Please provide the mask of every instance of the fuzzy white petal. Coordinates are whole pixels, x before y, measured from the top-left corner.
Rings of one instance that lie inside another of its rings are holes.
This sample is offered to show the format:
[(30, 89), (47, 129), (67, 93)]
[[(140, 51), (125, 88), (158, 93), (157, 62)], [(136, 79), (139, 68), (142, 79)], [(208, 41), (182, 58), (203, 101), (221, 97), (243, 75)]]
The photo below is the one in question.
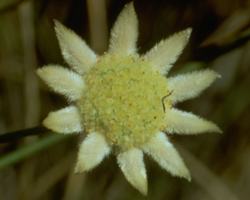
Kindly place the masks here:
[(56, 132), (66, 134), (83, 131), (83, 128), (81, 124), (81, 119), (78, 111), (76, 107), (74, 106), (71, 106), (64, 108), (54, 112), (50, 112), (43, 122), (43, 125), (48, 128)]
[(165, 134), (161, 132), (159, 132), (146, 144), (143, 147), (144, 152), (145, 152), (151, 156), (160, 166), (174, 176), (182, 177), (187, 179), (190, 180), (191, 178), (189, 172), (182, 159), (174, 147), (170, 142)]
[(109, 49), (109, 53), (111, 53), (125, 56), (136, 52), (136, 44), (138, 36), (138, 22), (136, 14), (134, 8), (133, 3), (129, 3), (129, 4), (125, 6), (125, 7), (120, 14), (117, 19), (112, 30), (111, 31), (111, 35)]
[(81, 172), (88, 171), (92, 169), (98, 165), (110, 152), (110, 148), (107, 143), (103, 135), (99, 133), (95, 132), (91, 132), (93, 133), (88, 134), (80, 146), (80, 148), (78, 153), (77, 164), (76, 162), (75, 172), (79, 173)]
[(129, 149), (129, 150), (119, 154), (117, 157), (117, 160), (119, 165), (127, 180), (137, 189), (143, 194), (146, 195), (147, 193), (147, 179), (146, 170), (144, 164), (143, 157), (143, 153), (141, 150), (134, 148), (133, 149)]
[(162, 41), (156, 45), (144, 55), (144, 59), (148, 60), (153, 66), (159, 72), (164, 75), (168, 73), (174, 63), (175, 63), (179, 56), (182, 52), (188, 41), (191, 33), (191, 28), (189, 28), (185, 30), (177, 33)]
[(213, 82), (216, 78), (221, 77), (217, 73), (211, 70), (208, 69), (206, 70), (197, 71), (169, 78), (168, 79), (168, 87), (171, 92), (172, 90), (171, 99), (173, 104), (179, 102), (192, 98), (197, 96)]
[(71, 30), (70, 30), (57, 21), (55, 21), (55, 29), (56, 33), (62, 53), (63, 56), (66, 62), (75, 70), (79, 73), (82, 74), (87, 71), (96, 63), (97, 57), (96, 55), (82, 39), (76, 34)]
[(171, 109), (166, 110), (166, 127), (167, 125), (166, 131), (169, 133), (188, 134), (195, 134), (207, 132), (216, 132), (221, 133), (221, 131), (219, 127), (215, 124), (209, 121), (203, 119), (191, 113), (182, 111), (173, 108)]
[(53, 89), (54, 91), (67, 97), (69, 100), (74, 101), (80, 98), (84, 90), (85, 85), (83, 80), (81, 76), (74, 72), (70, 70), (57, 65), (50, 65), (41, 68), (37, 70), (37, 73), (41, 79), (47, 83), (49, 87)]

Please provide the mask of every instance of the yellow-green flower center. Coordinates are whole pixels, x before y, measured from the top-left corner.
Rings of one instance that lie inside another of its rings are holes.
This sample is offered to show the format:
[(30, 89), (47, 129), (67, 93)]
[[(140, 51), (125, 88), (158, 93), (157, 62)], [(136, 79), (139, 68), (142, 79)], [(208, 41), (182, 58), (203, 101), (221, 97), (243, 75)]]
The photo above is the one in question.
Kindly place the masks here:
[[(112, 55), (104, 55), (97, 63), (85, 76), (84, 79), (86, 82), (86, 90), (84, 96), (78, 103), (82, 116), (84, 126), (87, 132), (97, 131), (105, 135), (106, 139), (110, 144), (115, 145), (124, 150), (133, 147), (139, 147), (149, 140), (157, 131), (162, 130), (165, 126), (165, 114), (163, 106), (163, 97), (168, 94), (167, 83), (166, 78), (152, 68), (149, 63), (137, 57), (120, 57)], [(166, 98), (164, 106), (169, 106), (170, 104)]]

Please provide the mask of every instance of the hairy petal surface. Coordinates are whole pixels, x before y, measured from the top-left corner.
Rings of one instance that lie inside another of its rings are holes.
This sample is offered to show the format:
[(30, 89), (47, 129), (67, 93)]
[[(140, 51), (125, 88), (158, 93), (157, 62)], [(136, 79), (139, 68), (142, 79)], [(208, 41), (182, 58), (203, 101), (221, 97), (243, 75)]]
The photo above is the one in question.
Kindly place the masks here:
[(57, 21), (55, 21), (55, 29), (56, 33), (62, 53), (63, 56), (66, 62), (76, 71), (81, 74), (83, 74), (87, 71), (96, 63), (97, 57), (96, 55), (80, 37), (72, 31), (67, 28)]
[(88, 171), (92, 169), (98, 165), (110, 152), (110, 148), (107, 143), (103, 135), (99, 133), (95, 132), (91, 132), (93, 133), (88, 134), (80, 146), (80, 148), (78, 153), (77, 164), (76, 162), (75, 172), (81, 172)]
[(48, 128), (56, 132), (60, 133), (67, 134), (75, 132), (79, 132), (83, 131), (83, 128), (81, 124), (81, 119), (78, 110), (75, 106), (71, 106), (64, 108), (54, 112), (50, 112), (43, 122), (43, 125)]
[(164, 75), (168, 73), (174, 63), (175, 63), (179, 56), (182, 52), (188, 41), (191, 33), (191, 28), (189, 28), (185, 30), (177, 33), (162, 41), (156, 45), (144, 55), (144, 59), (148, 60), (153, 66), (154, 68)]
[(182, 177), (187, 179), (190, 180), (191, 178), (189, 172), (182, 159), (174, 147), (169, 141), (167, 137), (164, 133), (160, 132), (159, 132), (146, 144), (143, 147), (143, 151), (147, 153), (149, 155), (164, 169), (174, 176)]
[(85, 86), (84, 82), (80, 75), (70, 70), (57, 65), (50, 65), (41, 68), (37, 70), (37, 73), (41, 79), (47, 83), (49, 87), (51, 87), (54, 91), (58, 93), (66, 96), (69, 100), (74, 101), (80, 98), (84, 90), (84, 86)]
[(112, 30), (111, 31), (111, 35), (109, 49), (109, 53), (116, 54), (124, 56), (135, 53), (136, 51), (136, 44), (138, 36), (138, 22), (136, 14), (134, 8), (133, 3), (129, 3), (129, 4), (125, 6), (125, 7), (120, 14), (117, 19)]
[(195, 134), (207, 132), (216, 132), (221, 133), (221, 131), (219, 127), (215, 124), (209, 121), (203, 119), (191, 113), (182, 111), (173, 108), (171, 109), (166, 110), (166, 127), (167, 125), (166, 131), (169, 133), (188, 134)]
[(178, 75), (174, 77), (168, 78), (168, 86), (170, 91), (172, 91), (171, 98), (171, 100), (173, 104), (179, 102), (181, 102), (188, 99), (193, 98), (197, 96), (213, 82), (217, 78), (221, 76), (212, 70), (206, 69), (208, 70), (205, 70), (197, 71), (181, 75)]
[(143, 194), (146, 195), (147, 193), (147, 179), (146, 170), (144, 164), (143, 157), (143, 153), (141, 150), (134, 148), (133, 148), (121, 153), (117, 156), (117, 160), (119, 165), (127, 180), (137, 189)]

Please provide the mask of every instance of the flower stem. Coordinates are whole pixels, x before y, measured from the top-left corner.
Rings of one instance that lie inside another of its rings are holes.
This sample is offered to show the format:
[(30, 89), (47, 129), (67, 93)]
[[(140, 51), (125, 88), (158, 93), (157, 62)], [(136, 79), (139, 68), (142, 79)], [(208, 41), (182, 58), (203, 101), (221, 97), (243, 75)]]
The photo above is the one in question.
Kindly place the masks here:
[(43, 127), (32, 127), (34, 128), (25, 129), (16, 131), (3, 134), (0, 134), (0, 143), (5, 143), (12, 142), (16, 140), (20, 139), (24, 137), (33, 135), (37, 135), (48, 132), (48, 129), (47, 129)]
[(29, 145), (25, 145), (25, 146), (0, 158), (0, 170), (8, 166), (15, 164), (20, 161), (41, 151), (44, 149), (48, 148), (50, 146), (60, 142), (64, 140), (70, 136), (61, 135), (57, 134), (50, 134), (50, 135), (41, 139), (40, 140)]

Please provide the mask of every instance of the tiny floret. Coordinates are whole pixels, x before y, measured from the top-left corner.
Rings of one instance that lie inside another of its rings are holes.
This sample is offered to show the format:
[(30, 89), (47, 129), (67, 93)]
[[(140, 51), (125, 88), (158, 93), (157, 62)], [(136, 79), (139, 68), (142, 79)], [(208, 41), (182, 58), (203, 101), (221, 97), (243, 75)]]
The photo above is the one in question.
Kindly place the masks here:
[(51, 112), (43, 122), (44, 126), (58, 133), (66, 134), (75, 133), (87, 133), (86, 137), (80, 145), (75, 169), (75, 173), (88, 171), (100, 164), (103, 159), (112, 152), (112, 148), (115, 148), (118, 164), (129, 183), (143, 194), (147, 195), (147, 176), (143, 158), (145, 152), (164, 169), (174, 176), (191, 179), (191, 175), (181, 157), (168, 138), (166, 134), (183, 134), (188, 135), (209, 132), (222, 132), (217, 125), (193, 114), (174, 108), (177, 103), (197, 96), (213, 82), (219, 75), (211, 70), (202, 70), (166, 78), (169, 71), (185, 47), (191, 34), (190, 28), (175, 34), (160, 42), (143, 55), (139, 56), (136, 47), (136, 43), (138, 35), (138, 23), (133, 4), (129, 3), (120, 14), (112, 29), (109, 48), (102, 56), (97, 56), (80, 37), (57, 21), (55, 23), (55, 30), (64, 59), (72, 69), (68, 69), (57, 65), (49, 65), (38, 69), (37, 73), (40, 77), (53, 91), (66, 97), (71, 105), (60, 110)]
[[(168, 93), (167, 85), (164, 77), (158, 72), (153, 70), (151, 65), (138, 57), (126, 56), (128, 57), (122, 57), (114, 55), (106, 55), (86, 74), (85, 78), (86, 86), (86, 90), (83, 96), (77, 104), (81, 113), (84, 127), (87, 132), (97, 131), (105, 135), (109, 144), (117, 146), (123, 150), (127, 150), (133, 147), (140, 147), (151, 138), (152, 135), (160, 129), (163, 130), (165, 127), (165, 113), (162, 107), (161, 98)], [(165, 101), (166, 107), (171, 104)]]

